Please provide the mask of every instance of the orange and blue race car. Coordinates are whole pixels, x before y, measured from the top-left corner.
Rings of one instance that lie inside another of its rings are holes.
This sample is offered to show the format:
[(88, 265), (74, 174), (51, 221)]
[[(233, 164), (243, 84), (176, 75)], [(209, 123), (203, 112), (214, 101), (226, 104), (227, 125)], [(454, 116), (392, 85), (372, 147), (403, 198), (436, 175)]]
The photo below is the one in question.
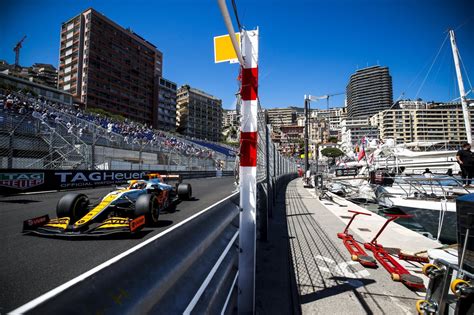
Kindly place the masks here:
[[(96, 204), (91, 205), (88, 197), (84, 194), (75, 192), (66, 194), (58, 201), (56, 209), (57, 218), (50, 219), (47, 215), (25, 220), (23, 224), (23, 232), (55, 236), (96, 236), (120, 233), (134, 233), (140, 230), (146, 225), (152, 226), (158, 222), (160, 212), (170, 207), (178, 201), (191, 199), (192, 195), (191, 185), (182, 183), (179, 175), (163, 175), (155, 174), (148, 174), (146, 179), (129, 181), (127, 186), (116, 190), (109, 193)], [(174, 179), (178, 181), (175, 186), (165, 183), (165, 179)]]

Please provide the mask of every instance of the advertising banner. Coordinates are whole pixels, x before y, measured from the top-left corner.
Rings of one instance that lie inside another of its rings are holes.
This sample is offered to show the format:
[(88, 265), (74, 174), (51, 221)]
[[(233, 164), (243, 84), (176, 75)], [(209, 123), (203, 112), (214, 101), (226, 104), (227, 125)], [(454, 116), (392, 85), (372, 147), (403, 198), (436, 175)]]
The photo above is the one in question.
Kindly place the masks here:
[(128, 180), (141, 179), (150, 171), (132, 171), (128, 170), (124, 171), (119, 170), (107, 171), (71, 170), (18, 170), (12, 169), (10, 170), (0, 170), (0, 194), (4, 195), (36, 191), (61, 190), (83, 188), (89, 188), (126, 183)]

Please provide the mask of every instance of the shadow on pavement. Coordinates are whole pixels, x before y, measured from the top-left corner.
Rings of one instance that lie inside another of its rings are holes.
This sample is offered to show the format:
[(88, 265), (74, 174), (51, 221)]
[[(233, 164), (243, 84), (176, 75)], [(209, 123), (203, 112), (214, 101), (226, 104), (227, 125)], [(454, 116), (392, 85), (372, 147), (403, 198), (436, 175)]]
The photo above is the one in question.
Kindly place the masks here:
[(282, 185), (276, 195), (277, 197), (273, 209), (273, 215), (268, 222), (268, 241), (257, 240), (256, 271), (256, 291), (255, 302), (257, 314), (301, 314), (300, 301), (299, 303), (295, 274), (291, 257), (291, 252), (289, 240), (291, 236), (288, 233), (286, 214), (286, 208), (285, 193), (288, 185)]

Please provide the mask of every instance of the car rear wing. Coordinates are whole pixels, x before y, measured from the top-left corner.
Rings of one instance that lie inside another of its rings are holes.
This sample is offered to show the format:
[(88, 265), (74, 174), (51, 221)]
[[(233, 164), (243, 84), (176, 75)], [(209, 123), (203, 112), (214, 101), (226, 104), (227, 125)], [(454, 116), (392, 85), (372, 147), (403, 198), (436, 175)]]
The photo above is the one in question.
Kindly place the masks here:
[(182, 176), (178, 174), (167, 174), (149, 173), (151, 174), (147, 174), (148, 179), (158, 178), (162, 178), (164, 181), (175, 180), (179, 182), (180, 184), (182, 181)]
[(179, 183), (183, 182), (182, 181), (182, 176), (178, 174), (168, 174), (166, 175), (161, 175), (162, 178), (167, 181), (170, 180), (175, 180)]

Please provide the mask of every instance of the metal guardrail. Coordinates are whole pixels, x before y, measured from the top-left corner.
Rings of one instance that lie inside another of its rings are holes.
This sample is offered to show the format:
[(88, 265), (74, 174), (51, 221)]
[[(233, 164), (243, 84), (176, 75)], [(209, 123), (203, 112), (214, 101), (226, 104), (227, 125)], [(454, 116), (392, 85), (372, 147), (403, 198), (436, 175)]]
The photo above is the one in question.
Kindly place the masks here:
[[(236, 285), (239, 272), (238, 264), (239, 210), (239, 193), (234, 193), (226, 198), (119, 255), (16, 309), (11, 314), (59, 314), (63, 313), (76, 314), (137, 314), (150, 313), (171, 314), (184, 313), (232, 314), (237, 312), (237, 298), (239, 293)], [(259, 201), (262, 205), (273, 204), (277, 191), (297, 175), (295, 173), (272, 177), (272, 184), (266, 190), (267, 194), (260, 194)], [(269, 209), (266, 205), (259, 208), (259, 217), (268, 215)]]

